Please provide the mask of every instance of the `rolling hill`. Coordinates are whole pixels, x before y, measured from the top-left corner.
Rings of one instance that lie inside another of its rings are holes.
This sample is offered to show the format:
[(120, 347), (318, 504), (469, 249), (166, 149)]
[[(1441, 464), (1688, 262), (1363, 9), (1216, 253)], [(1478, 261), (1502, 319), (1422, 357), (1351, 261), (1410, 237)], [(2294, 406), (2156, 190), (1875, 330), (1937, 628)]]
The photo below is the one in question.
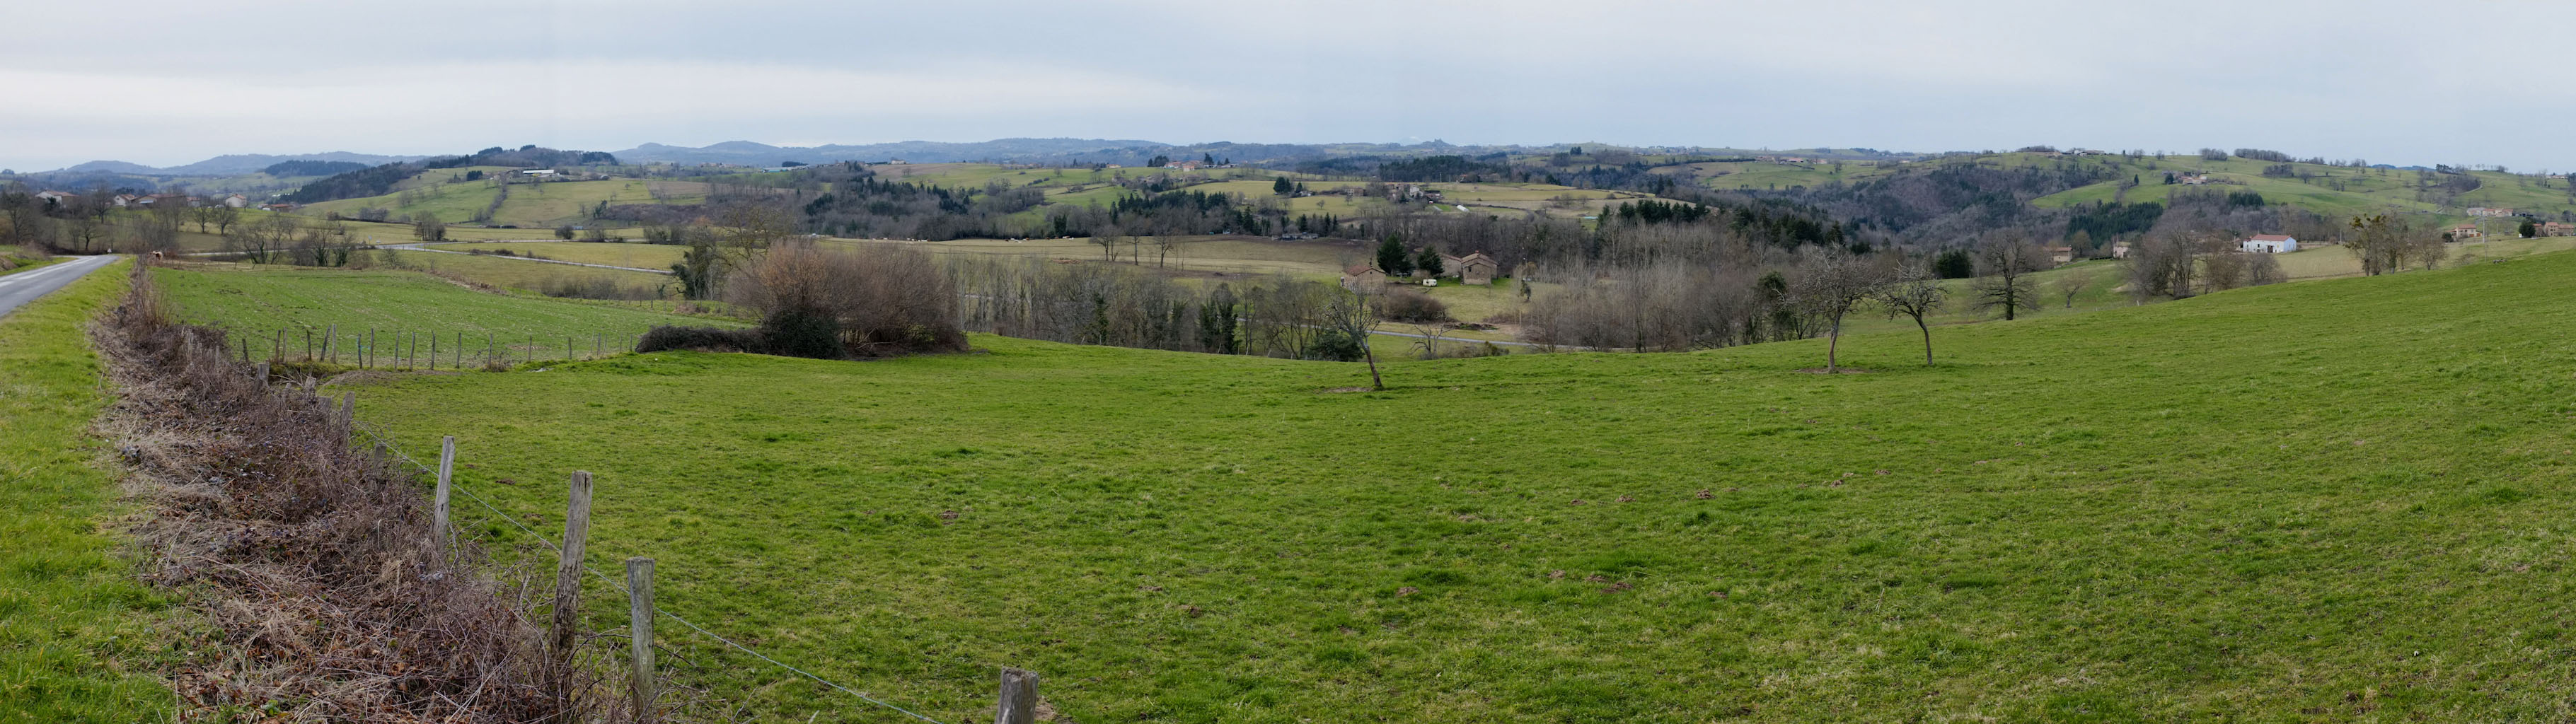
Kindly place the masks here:
[[(1023, 666), (1044, 673), (1052, 706), (1079, 720), (1286, 722), (1369, 710), (1407, 721), (1813, 721), (1866, 710), (1929, 719), (2116, 721), (2219, 718), (2554, 719), (2576, 677), (2557, 665), (2576, 464), (2563, 423), (2576, 348), (2555, 332), (2576, 320), (2576, 254), (2551, 254), (2449, 270), (2249, 288), (2159, 305), (1940, 329), (1945, 363), (1925, 368), (1911, 332), (1854, 334), (1841, 347), (1869, 375), (1814, 376), (1821, 339), (1657, 355), (1569, 354), (1386, 364), (1388, 392), (1342, 392), (1367, 378), (1359, 366), (976, 339), (984, 353), (858, 363), (669, 352), (550, 366), (547, 371), (380, 377), (364, 382), (360, 410), (418, 457), (457, 434), (463, 484), (537, 529), (559, 525), (564, 475), (583, 468), (602, 481), (590, 545), (595, 566), (635, 554), (658, 558), (663, 605), (782, 658), (949, 720), (988, 710), (992, 666)], [(685, 637), (703, 685), (772, 716), (837, 708), (834, 693)], [(407, 296), (341, 294), (345, 314), (403, 316)], [(591, 629), (623, 621), (623, 602), (599, 587), (586, 600)], [(478, 512), (460, 522), (478, 538), (517, 537), (511, 525)]]

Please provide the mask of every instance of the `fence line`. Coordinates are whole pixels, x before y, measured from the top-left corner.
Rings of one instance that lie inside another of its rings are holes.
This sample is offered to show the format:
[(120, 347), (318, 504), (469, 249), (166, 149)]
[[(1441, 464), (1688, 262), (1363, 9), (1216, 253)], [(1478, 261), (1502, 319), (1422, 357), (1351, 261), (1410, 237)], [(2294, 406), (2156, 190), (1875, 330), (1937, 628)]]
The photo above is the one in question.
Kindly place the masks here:
[(604, 331), (556, 335), (502, 336), (486, 329), (476, 340), (463, 330), (451, 333), (375, 329), (342, 331), (335, 325), (279, 327), (273, 335), (250, 333), (232, 335), (241, 361), (346, 363), (359, 368), (412, 370), (463, 369), (499, 363), (523, 363), (543, 359), (595, 359), (632, 351), (641, 340), (642, 333), (609, 334)]
[[(764, 654), (711, 631), (654, 604), (652, 610), (720, 643), (864, 701), (931, 724), (943, 723), (903, 707), (880, 700)], [(451, 480), (448, 488), (473, 500), (495, 516), (559, 554), (562, 547), (499, 509), (471, 490)], [(436, 470), (412, 458), (393, 443), (391, 436), (351, 419), (352, 428), (362, 429), (382, 450), (388, 450), (421, 471), (435, 474)], [(632, 595), (631, 589), (589, 565), (586, 560), (580, 563), (581, 568), (619, 592)]]

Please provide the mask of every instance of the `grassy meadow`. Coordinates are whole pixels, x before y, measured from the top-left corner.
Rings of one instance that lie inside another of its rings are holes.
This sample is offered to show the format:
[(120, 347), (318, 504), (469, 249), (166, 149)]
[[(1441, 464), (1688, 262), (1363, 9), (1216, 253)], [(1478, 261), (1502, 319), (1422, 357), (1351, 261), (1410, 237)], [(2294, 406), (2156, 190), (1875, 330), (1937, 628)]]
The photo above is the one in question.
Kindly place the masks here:
[(431, 245), (427, 248), (454, 251), (508, 251), (521, 256), (532, 255), (543, 259), (644, 269), (666, 269), (681, 260), (686, 247), (675, 245), (631, 243), (560, 242), (470, 242)]
[(89, 346), (84, 324), (125, 290), (126, 262), (105, 268), (0, 318), (0, 472), (0, 541), (0, 658), (0, 724), (95, 722), (101, 724), (168, 720), (176, 699), (154, 673), (161, 662), (173, 657), (180, 637), (172, 595), (144, 586), (116, 531), (127, 506), (119, 502), (118, 478), (102, 460), (107, 447), (89, 433), (89, 426), (110, 400), (101, 383), (102, 363)]
[[(457, 334), (465, 334), (469, 363), (491, 343), (512, 358), (564, 356), (568, 336), (573, 353), (586, 353), (604, 338), (610, 350), (656, 325), (741, 325), (729, 319), (654, 311), (629, 303), (560, 300), (478, 292), (424, 273), (389, 269), (351, 269), (210, 264), (185, 269), (155, 268), (156, 280), (179, 307), (183, 321), (221, 325), (250, 338), (254, 357), (266, 355), (280, 330), (284, 330), (289, 357), (302, 354), (304, 334), (337, 328), (342, 349), (354, 349), (352, 338), (373, 329), (388, 352), (393, 348), (393, 335), (419, 334), (425, 349), (431, 334), (442, 340), (442, 359), (451, 359)], [(445, 265), (459, 259), (540, 269), (577, 267), (456, 255), (424, 254)]]
[[(2564, 608), (2576, 522), (2576, 441), (2569, 432), (2576, 256), (2558, 253), (2439, 271), (2240, 289), (2172, 303), (1940, 329), (1940, 366), (1924, 367), (1910, 328), (1845, 338), (1845, 362), (1871, 374), (1816, 376), (1823, 340), (1660, 355), (1566, 354), (1385, 364), (1388, 392), (1338, 392), (1366, 381), (1361, 366), (1077, 346), (977, 336), (978, 353), (856, 363), (672, 352), (557, 365), (545, 371), (401, 376), (365, 382), (359, 404), (416, 458), (458, 435), (461, 483), (540, 531), (560, 527), (564, 477), (577, 468), (598, 475), (590, 561), (657, 557), (661, 605), (790, 662), (949, 722), (989, 713), (994, 666), (1038, 670), (1053, 707), (1079, 721), (1503, 721), (2149, 720), (2550, 721), (2574, 717)], [(770, 720), (891, 721), (891, 715), (677, 632), (703, 683)], [(164, 273), (189, 315), (259, 329), (286, 313), (243, 302), (210, 273)], [(441, 314), (460, 298), (419, 291), (332, 295), (333, 316)], [(623, 622), (623, 602), (593, 584), (584, 613), (596, 630)], [(489, 541), (517, 535), (478, 509), (459, 523)], [(271, 277), (318, 294), (363, 276)], [(485, 296), (516, 308), (561, 303)]]

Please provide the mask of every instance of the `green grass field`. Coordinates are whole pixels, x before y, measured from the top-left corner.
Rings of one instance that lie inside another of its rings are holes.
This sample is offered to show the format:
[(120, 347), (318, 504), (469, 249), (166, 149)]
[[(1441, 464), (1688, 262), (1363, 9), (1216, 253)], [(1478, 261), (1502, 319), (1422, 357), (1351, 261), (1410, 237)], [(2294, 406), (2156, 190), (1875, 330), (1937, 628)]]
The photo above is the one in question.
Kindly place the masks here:
[[(687, 204), (704, 202), (709, 185), (699, 182), (610, 179), (593, 181), (569, 181), (513, 185), (488, 224), (521, 227), (510, 235), (483, 238), (536, 239), (550, 237), (551, 229), (560, 224), (588, 225), (602, 223), (589, 219), (590, 212), (602, 201), (610, 205), (663, 203)], [(353, 217), (362, 208), (382, 208), (400, 217), (428, 213), (451, 225), (464, 223), (489, 206), (499, 192), (495, 180), (446, 182), (456, 169), (431, 169), (403, 182), (393, 194), (307, 204), (295, 212), (316, 219), (335, 213)], [(399, 241), (410, 241), (407, 225), (399, 230)], [(402, 204), (406, 194), (413, 194), (414, 203)]]
[(666, 269), (680, 261), (685, 251), (683, 246), (633, 243), (556, 242), (525, 242), (521, 243), (459, 243), (434, 245), (430, 248), (459, 251), (510, 251), (517, 254), (533, 254), (545, 259), (646, 269)]
[[(1911, 329), (1846, 337), (1845, 360), (1871, 375), (1799, 374), (1822, 361), (1821, 339), (1669, 355), (1569, 354), (1386, 364), (1387, 393), (1331, 393), (1366, 382), (1360, 366), (977, 339), (983, 353), (858, 363), (684, 353), (632, 356), (526, 372), (401, 377), (367, 385), (361, 409), (420, 458), (446, 433), (460, 436), (462, 483), (541, 530), (559, 526), (564, 476), (578, 468), (599, 476), (591, 562), (655, 556), (661, 605), (791, 662), (950, 722), (989, 713), (994, 666), (1036, 669), (1055, 708), (1082, 721), (1410, 721), (2233, 720), (2542, 721), (2569, 717), (2564, 606), (2576, 521), (2576, 437), (2567, 432), (2576, 255), (2556, 254), (2457, 269), (2251, 288), (2143, 307), (1941, 328), (1942, 366), (1924, 367)], [(884, 721), (886, 714), (679, 633), (718, 691), (775, 720)], [(353, 293), (342, 302), (398, 313), (444, 300)], [(621, 623), (623, 602), (591, 588), (590, 628)], [(475, 535), (504, 540), (516, 532), (479, 514), (461, 520)]]
[(106, 445), (89, 434), (89, 426), (110, 400), (101, 383), (102, 363), (89, 346), (83, 324), (124, 291), (127, 262), (106, 267), (0, 319), (0, 472), (0, 604), (0, 723), (96, 722), (102, 724), (168, 720), (176, 700), (154, 673), (180, 640), (172, 595), (143, 586), (121, 536), (118, 480), (102, 461)]
[[(570, 301), (477, 292), (425, 274), (396, 270), (359, 270), (211, 264), (189, 269), (155, 269), (156, 277), (188, 322), (217, 324), (243, 333), (252, 340), (254, 357), (265, 356), (280, 330), (285, 330), (287, 355), (300, 356), (304, 350), (303, 333), (336, 328), (345, 349), (353, 335), (376, 330), (385, 349), (391, 350), (393, 335), (418, 333), (425, 349), (430, 335), (439, 336), (442, 351), (452, 355), (457, 334), (466, 335), (469, 362), (486, 348), (486, 337), (514, 358), (563, 356), (568, 336), (574, 354), (585, 354), (605, 338), (608, 351), (618, 350), (621, 341), (657, 325), (740, 326), (732, 320), (649, 311), (615, 303)], [(453, 255), (424, 254), (440, 261), (467, 260), (536, 268), (576, 267)]]

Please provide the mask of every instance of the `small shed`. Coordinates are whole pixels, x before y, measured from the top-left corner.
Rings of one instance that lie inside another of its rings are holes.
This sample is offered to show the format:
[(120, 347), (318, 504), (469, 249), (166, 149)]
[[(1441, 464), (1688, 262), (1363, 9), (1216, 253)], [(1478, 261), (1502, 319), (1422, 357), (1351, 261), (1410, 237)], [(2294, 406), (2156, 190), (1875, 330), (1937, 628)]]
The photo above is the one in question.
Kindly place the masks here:
[(2241, 249), (2246, 252), (2263, 253), (2284, 253), (2298, 251), (2298, 243), (2295, 238), (2285, 235), (2256, 234), (2241, 241)]
[(1483, 252), (1476, 252), (1459, 258), (1452, 271), (1460, 277), (1462, 283), (1472, 285), (1490, 285), (1499, 271), (1498, 261)]

